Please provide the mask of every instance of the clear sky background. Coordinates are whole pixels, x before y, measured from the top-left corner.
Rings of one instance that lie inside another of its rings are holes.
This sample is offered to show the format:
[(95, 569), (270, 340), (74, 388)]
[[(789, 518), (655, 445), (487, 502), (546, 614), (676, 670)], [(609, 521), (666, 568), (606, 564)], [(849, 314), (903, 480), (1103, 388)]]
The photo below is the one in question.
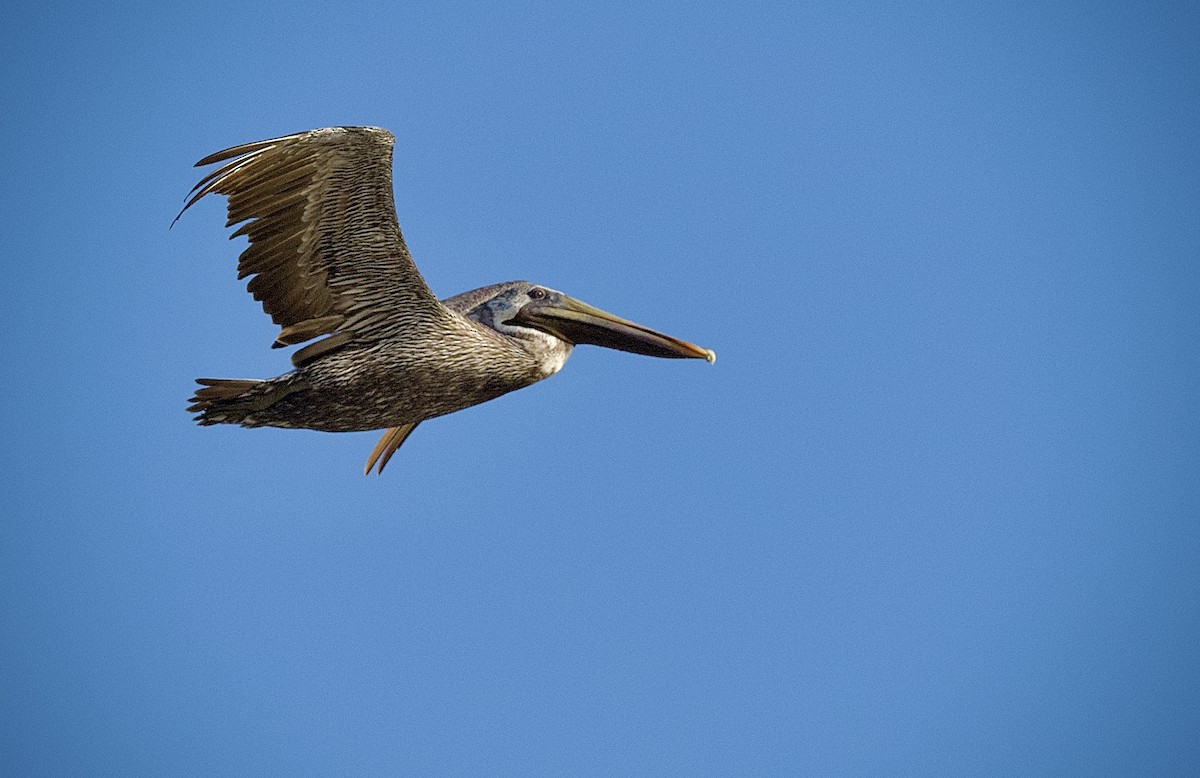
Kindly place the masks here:
[[(0, 396), (0, 772), (12, 775), (419, 775), (442, 774), (1183, 775), (1200, 765), (1200, 306), (1200, 13), (1194, 3), (836, 3), (275, 3), (17, 4), (0, 27), (0, 256), (5, 281)], [(583, 346), (551, 381), (422, 426), (378, 479), (360, 473), (377, 435), (195, 427), (184, 410), (195, 376), (267, 377), (287, 370), (286, 353), (267, 348), (276, 330), (236, 279), (221, 200), (204, 201), (168, 232), (204, 154), (238, 143), (333, 124), (380, 124), (396, 133), (396, 201), (404, 233), (427, 280), (439, 295), (524, 277), (717, 351), (718, 362), (658, 360)]]

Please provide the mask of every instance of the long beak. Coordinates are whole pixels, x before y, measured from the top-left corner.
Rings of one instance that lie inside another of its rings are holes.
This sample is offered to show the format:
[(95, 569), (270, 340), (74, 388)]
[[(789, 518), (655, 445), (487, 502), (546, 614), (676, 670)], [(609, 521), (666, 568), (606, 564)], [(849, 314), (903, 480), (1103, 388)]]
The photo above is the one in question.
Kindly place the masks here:
[(529, 302), (513, 318), (518, 323), (538, 328), (574, 344), (592, 344), (633, 353), (664, 358), (702, 358), (713, 364), (716, 358), (715, 352), (658, 332), (598, 309), (562, 294), (556, 294), (551, 298)]

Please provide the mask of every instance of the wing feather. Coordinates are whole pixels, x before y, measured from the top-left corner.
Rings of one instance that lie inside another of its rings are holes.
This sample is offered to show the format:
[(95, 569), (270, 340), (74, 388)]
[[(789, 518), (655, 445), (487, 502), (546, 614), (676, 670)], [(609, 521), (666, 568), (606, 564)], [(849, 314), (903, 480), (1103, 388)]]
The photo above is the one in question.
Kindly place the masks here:
[(366, 463), (363, 475), (369, 475), (373, 467), (378, 463), (377, 473), (382, 474), (384, 468), (392, 456), (405, 441), (419, 423), (413, 423), (387, 429), (373, 449)]
[[(239, 257), (238, 278), (250, 277), (247, 288), (281, 330), (277, 345), (290, 345), (337, 332), (341, 335), (329, 344), (396, 335), (395, 328), (434, 326), (446, 314), (422, 279), (405, 244), (395, 215), (391, 172), (394, 137), (385, 130), (368, 127), (333, 127), (235, 146), (204, 157), (196, 166), (225, 163), (204, 176), (193, 188), (180, 215), (209, 193), (228, 196), (228, 227), (237, 226), (230, 238), (246, 235), (251, 243)], [(308, 360), (329, 350), (325, 348), (310, 351)]]

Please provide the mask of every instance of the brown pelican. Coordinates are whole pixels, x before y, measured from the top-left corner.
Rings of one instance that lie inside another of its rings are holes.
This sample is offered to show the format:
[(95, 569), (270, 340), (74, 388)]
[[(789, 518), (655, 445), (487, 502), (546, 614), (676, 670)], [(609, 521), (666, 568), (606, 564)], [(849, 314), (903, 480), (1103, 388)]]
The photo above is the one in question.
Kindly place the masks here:
[(366, 462), (366, 474), (377, 465), (379, 473), (419, 422), (469, 407), (542, 380), (561, 369), (576, 344), (590, 344), (657, 357), (716, 359), (713, 352), (617, 317), (548, 288), (519, 280), (487, 286), (439, 302), (422, 279), (403, 240), (394, 208), (391, 173), (394, 138), (387, 130), (369, 127), (331, 127), (233, 147), (201, 159), (196, 167), (225, 162), (195, 185), (180, 215), (210, 192), (228, 196), (228, 226), (242, 224), (230, 237), (248, 236), (249, 246), (238, 259), (239, 278), (252, 277), (247, 288), (281, 329), (272, 347), (312, 342), (292, 354), (293, 371), (268, 380), (200, 379), (189, 408), (200, 425), (233, 424), (342, 432), (387, 428)]

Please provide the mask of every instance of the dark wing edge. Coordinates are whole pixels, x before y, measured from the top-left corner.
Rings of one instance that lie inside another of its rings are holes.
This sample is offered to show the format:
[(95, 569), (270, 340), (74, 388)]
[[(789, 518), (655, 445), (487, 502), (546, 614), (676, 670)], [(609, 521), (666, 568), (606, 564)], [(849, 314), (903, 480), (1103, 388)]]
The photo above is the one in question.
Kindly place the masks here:
[(392, 188), (393, 134), (375, 127), (331, 127), (235, 146), (202, 158), (197, 167), (224, 162), (194, 186), (179, 216), (209, 193), (228, 196), (228, 227), (241, 224), (229, 237), (248, 236), (251, 245), (239, 256), (238, 278), (251, 277), (247, 288), (281, 330), (273, 346), (295, 345), (324, 335), (332, 336), (297, 351), (291, 359), (299, 367), (357, 338), (369, 338), (438, 319), (443, 312), (413, 262), (397, 223)]

